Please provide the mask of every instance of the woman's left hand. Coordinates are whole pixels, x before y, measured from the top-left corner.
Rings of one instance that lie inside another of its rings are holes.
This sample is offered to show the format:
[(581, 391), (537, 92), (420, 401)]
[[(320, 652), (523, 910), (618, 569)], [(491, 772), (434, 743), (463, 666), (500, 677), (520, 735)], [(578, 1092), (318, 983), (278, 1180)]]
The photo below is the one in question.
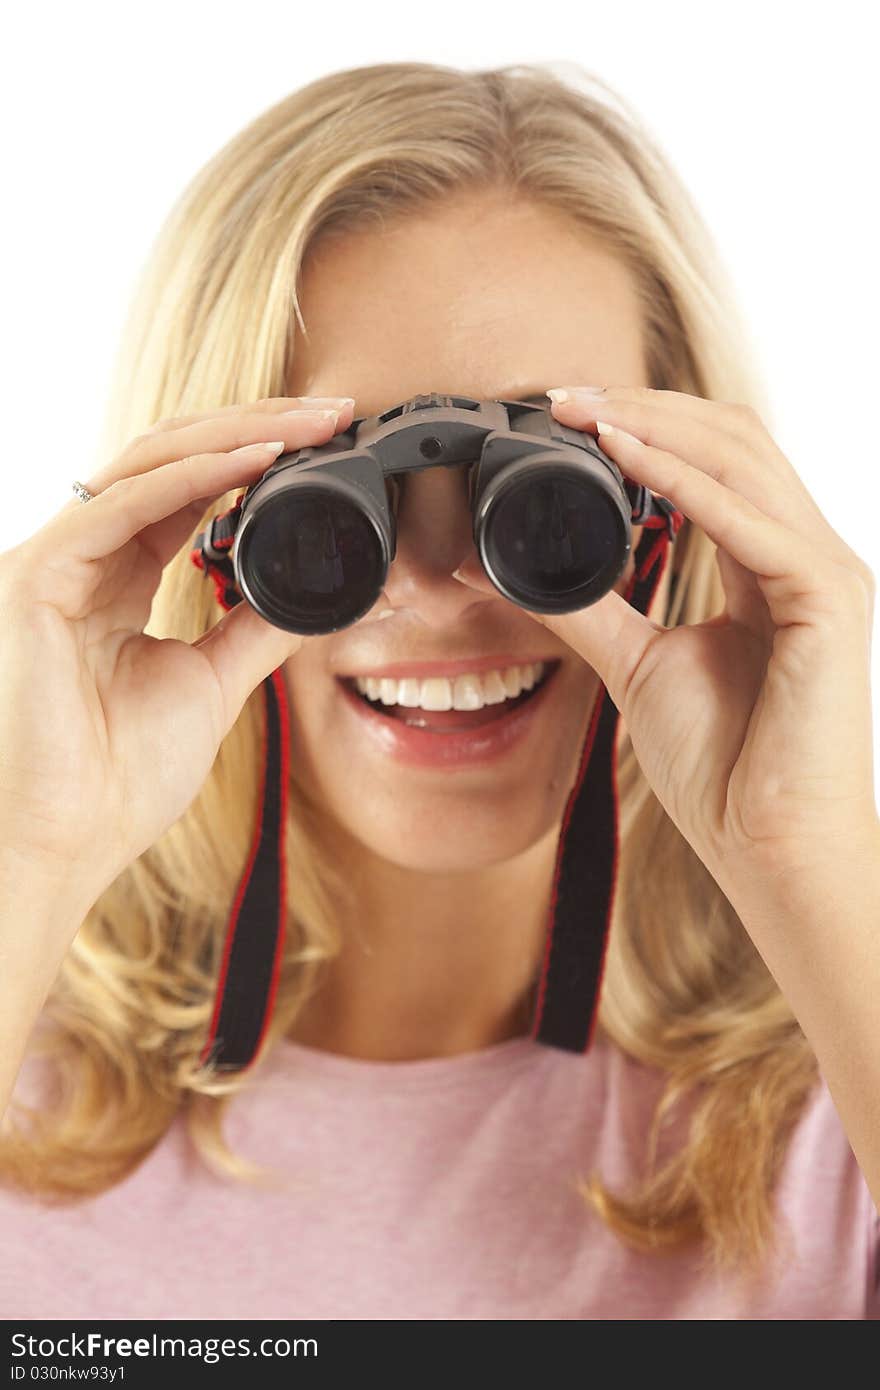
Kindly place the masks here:
[(835, 532), (752, 407), (640, 387), (608, 387), (601, 396), (576, 396), (551, 406), (560, 423), (593, 431), (597, 419), (614, 426), (598, 442), (626, 476), (668, 499), (714, 541), (726, 599), (726, 611), (707, 622), (665, 629), (643, 617), (614, 590), (584, 610), (565, 615), (532, 615), (557, 634), (599, 673), (627, 726), (640, 765), (660, 802), (711, 872), (723, 883), (768, 883), (819, 863), (844, 863), (849, 852), (880, 843), (873, 773), (870, 665), (874, 578), (867, 564)]

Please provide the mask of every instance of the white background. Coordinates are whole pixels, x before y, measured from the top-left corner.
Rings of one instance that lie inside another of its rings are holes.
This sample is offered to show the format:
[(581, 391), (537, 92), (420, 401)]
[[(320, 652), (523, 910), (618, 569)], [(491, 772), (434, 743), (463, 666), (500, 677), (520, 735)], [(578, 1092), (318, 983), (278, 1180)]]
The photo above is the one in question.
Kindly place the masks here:
[[(171, 203), (200, 166), (251, 118), (295, 88), (333, 69), (383, 61), (420, 60), (471, 68), (515, 62), (572, 62), (594, 71), (633, 103), (685, 179), (722, 250), (759, 348), (773, 407), (775, 435), (835, 528), (880, 575), (880, 487), (875, 419), (880, 303), (877, 135), (880, 130), (877, 5), (869, 0), (825, 4), (645, 2), (532, 6), (462, 3), (401, 4), (201, 3), (102, 4), (17, 5), (4, 22), (6, 51), (0, 71), (5, 207), (2, 225), (4, 423), (0, 551), (26, 537), (71, 496), (70, 481), (93, 471), (111, 362), (133, 280)], [(873, 696), (880, 705), (875, 641)]]

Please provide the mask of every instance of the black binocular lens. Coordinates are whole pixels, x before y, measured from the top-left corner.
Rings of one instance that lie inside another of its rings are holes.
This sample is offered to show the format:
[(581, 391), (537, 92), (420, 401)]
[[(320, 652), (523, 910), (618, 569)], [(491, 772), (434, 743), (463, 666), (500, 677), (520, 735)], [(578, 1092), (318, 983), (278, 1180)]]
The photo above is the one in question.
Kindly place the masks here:
[(539, 467), (500, 482), (477, 535), (483, 563), (498, 589), (521, 606), (540, 612), (565, 612), (587, 604), (611, 588), (625, 566), (629, 540), (620, 504), (602, 487), (597, 485), (590, 471), (561, 470), (544, 461)]
[(341, 491), (299, 484), (272, 495), (270, 503), (257, 511), (242, 535), (241, 566), (253, 605), (279, 626), (301, 633), (323, 633), (352, 624), (373, 606), (386, 576), (383, 546), (369, 515)]

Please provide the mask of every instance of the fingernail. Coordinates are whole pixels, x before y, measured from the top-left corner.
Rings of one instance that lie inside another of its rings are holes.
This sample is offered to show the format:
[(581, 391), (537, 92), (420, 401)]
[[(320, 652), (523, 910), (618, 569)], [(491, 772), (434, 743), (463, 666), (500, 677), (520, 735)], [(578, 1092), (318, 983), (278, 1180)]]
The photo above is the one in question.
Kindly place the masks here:
[(251, 454), (255, 455), (261, 452), (266, 454), (273, 453), (277, 453), (286, 447), (284, 441), (274, 441), (272, 442), (263, 442), (248, 444), (240, 447), (234, 450), (230, 451), (230, 457)]
[(545, 393), (556, 403), (565, 403), (580, 397), (592, 399), (604, 396), (606, 388), (597, 386), (585, 386), (583, 387), (563, 387), (550, 389)]
[(644, 442), (630, 433), (609, 424), (603, 421), (596, 420), (596, 427), (599, 435), (607, 437), (613, 435), (618, 439), (630, 444), (640, 445)]
[(335, 406), (341, 409), (354, 404), (354, 398), (346, 397), (332, 397), (305, 396), (296, 398), (315, 406)]
[(279, 412), (280, 416), (287, 417), (295, 416), (299, 418), (316, 419), (327, 419), (332, 418), (336, 420), (342, 412), (340, 407), (329, 409), (315, 409), (301, 408), (289, 411)]

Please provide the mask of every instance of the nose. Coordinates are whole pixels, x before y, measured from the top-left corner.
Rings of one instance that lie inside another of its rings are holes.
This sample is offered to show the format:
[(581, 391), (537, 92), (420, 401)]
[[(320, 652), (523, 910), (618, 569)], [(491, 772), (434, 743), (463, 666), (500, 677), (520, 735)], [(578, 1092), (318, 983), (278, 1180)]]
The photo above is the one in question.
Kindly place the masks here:
[[(454, 571), (462, 566), (482, 571), (472, 536), (472, 518), (468, 497), (468, 470), (463, 466), (422, 469), (398, 476), (399, 491), (397, 506), (397, 549), (383, 592), (391, 606), (414, 610), (429, 626), (452, 627), (468, 608), (493, 601), (489, 595), (478, 595), (475, 590), (453, 577)], [(491, 594), (495, 600), (504, 600), (493, 587)]]

